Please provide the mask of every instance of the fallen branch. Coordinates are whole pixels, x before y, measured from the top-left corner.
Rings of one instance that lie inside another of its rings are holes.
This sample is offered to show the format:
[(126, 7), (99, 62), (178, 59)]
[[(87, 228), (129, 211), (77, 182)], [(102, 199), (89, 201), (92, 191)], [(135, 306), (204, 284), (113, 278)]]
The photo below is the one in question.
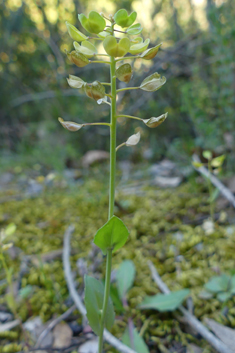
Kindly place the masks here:
[[(76, 306), (82, 315), (84, 320), (88, 320), (86, 318), (86, 310), (79, 295), (78, 294), (74, 284), (71, 269), (69, 258), (70, 258), (70, 238), (75, 229), (74, 226), (70, 225), (67, 229), (64, 235), (63, 259), (63, 262), (65, 277), (70, 294), (73, 299)], [(109, 332), (105, 329), (104, 332), (104, 340), (106, 341), (120, 352), (123, 353), (136, 353), (135, 351), (125, 345), (117, 339)], [(229, 353), (231, 352), (226, 352)]]
[[(216, 337), (193, 315), (186, 309), (182, 306), (180, 306), (179, 309), (183, 314), (186, 320), (191, 327), (192, 327), (220, 353), (233, 353), (230, 348), (229, 348), (221, 341)], [(169, 294), (170, 292), (169, 288), (166, 285), (162, 280), (152, 262), (148, 260), (148, 265), (150, 269), (152, 276), (153, 279), (161, 291), (165, 294)]]
[[(232, 192), (214, 175), (209, 172), (208, 169), (203, 166), (199, 167), (198, 168), (194, 166), (194, 169), (198, 171), (200, 173), (207, 178), (209, 178), (211, 182), (221, 193), (232, 205), (235, 209), (235, 198)], [(201, 161), (199, 157), (195, 154), (193, 156), (193, 161), (199, 163), (201, 163)]]
[(67, 310), (67, 311), (57, 318), (52, 321), (46, 328), (47, 329), (43, 330), (38, 339), (35, 345), (35, 348), (39, 348), (42, 342), (50, 331), (59, 323), (64, 320), (68, 317), (69, 317), (72, 312), (76, 309), (76, 305), (74, 305)]

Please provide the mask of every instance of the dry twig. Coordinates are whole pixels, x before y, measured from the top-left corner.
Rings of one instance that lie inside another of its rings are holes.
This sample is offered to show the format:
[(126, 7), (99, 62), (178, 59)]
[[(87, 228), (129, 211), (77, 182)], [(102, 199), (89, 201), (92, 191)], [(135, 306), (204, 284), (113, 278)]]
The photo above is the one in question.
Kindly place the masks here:
[[(63, 261), (63, 262), (65, 277), (70, 294), (74, 301), (76, 306), (82, 315), (84, 319), (85, 321), (86, 319), (86, 310), (83, 304), (81, 299), (76, 290), (72, 276), (70, 262), (69, 260), (70, 256), (70, 239), (71, 235), (74, 231), (74, 226), (70, 225), (67, 229), (64, 235)], [(125, 345), (117, 339), (109, 332), (105, 329), (104, 332), (104, 337), (105, 341), (106, 341), (120, 352), (123, 353), (136, 353), (135, 351)], [(231, 352), (226, 352), (229, 353)]]
[[(234, 353), (227, 346), (210, 332), (199, 320), (186, 309), (182, 306), (180, 306), (179, 309), (183, 314), (188, 324), (192, 327), (220, 353)], [(169, 288), (166, 285), (162, 280), (152, 262), (148, 260), (148, 265), (150, 269), (152, 276), (153, 279), (161, 291), (165, 294), (169, 294), (170, 292)]]

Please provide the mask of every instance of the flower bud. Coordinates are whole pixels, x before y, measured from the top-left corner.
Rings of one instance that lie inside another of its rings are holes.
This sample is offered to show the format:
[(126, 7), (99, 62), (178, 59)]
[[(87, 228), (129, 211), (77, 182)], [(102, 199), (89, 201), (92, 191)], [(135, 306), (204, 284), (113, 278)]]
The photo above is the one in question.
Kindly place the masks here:
[(97, 101), (105, 97), (105, 89), (103, 85), (98, 81), (95, 81), (91, 84), (86, 84), (85, 87), (85, 91), (87, 96)]
[(150, 60), (154, 58), (157, 54), (162, 44), (161, 42), (160, 44), (152, 48), (148, 49), (141, 54), (141, 58), (145, 59), (146, 60)]
[(65, 21), (70, 37), (74, 40), (80, 42), (85, 40), (89, 37), (86, 36), (82, 33), (74, 26), (70, 24), (70, 23), (66, 21), (66, 23)]
[(127, 63), (122, 65), (116, 70), (116, 77), (121, 81), (127, 83), (131, 80), (132, 74), (133, 73), (132, 68), (130, 64)]
[(59, 121), (64, 128), (70, 131), (77, 131), (81, 129), (84, 125), (82, 124), (78, 124), (74, 122), (69, 121), (65, 121), (61, 118), (58, 118)]
[(158, 126), (163, 122), (164, 122), (167, 117), (168, 113), (165, 113), (158, 117), (152, 117), (149, 119), (143, 119), (143, 121), (146, 125), (147, 126), (151, 128), (154, 128)]

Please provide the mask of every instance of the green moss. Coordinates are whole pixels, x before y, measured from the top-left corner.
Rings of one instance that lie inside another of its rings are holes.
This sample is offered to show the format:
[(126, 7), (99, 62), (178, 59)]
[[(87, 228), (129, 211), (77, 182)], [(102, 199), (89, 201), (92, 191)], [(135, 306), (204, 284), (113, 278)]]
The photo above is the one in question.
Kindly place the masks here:
[[(194, 194), (190, 184), (185, 184), (174, 190), (145, 189), (145, 196), (127, 195), (118, 193), (117, 200), (124, 205), (128, 205), (127, 212), (123, 214), (117, 209), (116, 214), (122, 218), (130, 231), (130, 237), (125, 247), (113, 255), (113, 265), (115, 269), (125, 259), (133, 259), (137, 270), (135, 282), (128, 295), (129, 308), (123, 315), (123, 319), (116, 322), (112, 332), (120, 338), (129, 316), (133, 317), (135, 326), (140, 329), (147, 318), (149, 323), (143, 337), (155, 347), (160, 341), (167, 345), (169, 341), (191, 342), (195, 339), (180, 329), (180, 325), (172, 313), (161, 314), (155, 311), (140, 311), (135, 308), (142, 300), (145, 295), (152, 295), (160, 292), (152, 280), (146, 259), (153, 261), (163, 279), (172, 291), (190, 287), (196, 315), (201, 321), (205, 317), (210, 317), (221, 323), (235, 327), (235, 297), (227, 302), (228, 314), (225, 318), (222, 313), (222, 304), (216, 298), (207, 301), (200, 299), (198, 295), (206, 281), (215, 274), (214, 269), (219, 265), (222, 272), (229, 272), (234, 266), (233, 262), (235, 234), (227, 235), (225, 226), (217, 225), (213, 234), (207, 236), (200, 225), (194, 226), (193, 221), (200, 215), (209, 215), (209, 210), (205, 194)], [(12, 267), (16, 277), (21, 261), (28, 255), (37, 255), (33, 258), (28, 259), (27, 265), (29, 270), (22, 278), (22, 286), (31, 285), (33, 290), (29, 297), (20, 301), (18, 310), (20, 317), (25, 321), (31, 316), (39, 315), (45, 322), (55, 314), (62, 314), (66, 309), (64, 302), (68, 295), (61, 258), (43, 264), (41, 260), (42, 254), (63, 248), (63, 234), (68, 225), (73, 223), (76, 229), (71, 240), (71, 264), (75, 271), (77, 259), (87, 257), (89, 266), (92, 260), (88, 257), (94, 234), (106, 222), (108, 201), (105, 185), (97, 181), (92, 180), (76, 189), (58, 191), (53, 188), (37, 198), (6, 202), (0, 205), (0, 227), (6, 226), (10, 222), (17, 224), (17, 231), (12, 238), (14, 245), (22, 250), (17, 260), (7, 259), (8, 265)], [(83, 279), (77, 275), (77, 283), (82, 287)], [(200, 343), (209, 352), (213, 352), (205, 343)], [(104, 262), (99, 269), (104, 275)], [(2, 295), (6, 287), (2, 287)]]

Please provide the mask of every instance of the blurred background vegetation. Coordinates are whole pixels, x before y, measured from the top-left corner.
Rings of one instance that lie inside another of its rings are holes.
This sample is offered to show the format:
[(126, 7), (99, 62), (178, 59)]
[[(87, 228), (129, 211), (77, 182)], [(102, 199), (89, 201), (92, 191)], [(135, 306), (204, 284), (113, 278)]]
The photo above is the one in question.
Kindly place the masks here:
[(8, 0), (2, 0), (0, 4), (0, 81), (0, 131), (1, 167), (17, 163), (40, 163), (49, 168), (61, 170), (67, 167), (76, 167), (80, 157), (87, 151), (96, 149), (108, 150), (109, 138), (107, 130), (100, 127), (84, 128), (76, 134), (66, 132), (58, 122), (58, 117), (79, 122), (106, 121), (110, 118), (107, 106), (98, 106), (96, 102), (68, 86), (66, 78), (70, 74), (74, 74), (89, 82), (96, 80), (105, 81), (109, 79), (109, 71), (106, 66), (95, 64), (80, 68), (70, 65), (63, 50), (72, 48), (72, 41), (67, 32), (65, 21), (69, 21), (83, 31), (78, 22), (77, 13), (86, 13), (92, 9), (106, 14), (113, 13), (120, 8), (137, 11), (138, 15), (137, 19), (144, 27), (143, 36), (151, 38), (150, 47), (163, 41), (162, 49), (151, 64), (138, 60), (134, 63), (135, 71), (131, 84), (136, 87), (147, 75), (157, 71), (167, 77), (167, 83), (160, 90), (151, 94), (137, 91), (126, 92), (119, 100), (118, 105), (120, 112), (146, 118), (169, 112), (167, 121), (156, 130), (149, 130), (134, 121), (120, 121), (118, 132), (118, 142), (123, 142), (129, 135), (141, 130), (142, 142), (137, 148), (120, 151), (120, 158), (126, 158), (127, 153), (133, 162), (147, 160), (154, 162), (166, 157), (187, 165), (193, 153), (208, 149), (212, 150), (215, 155), (226, 154), (227, 171), (234, 172), (235, 104), (235, 0), (129, 0)]

